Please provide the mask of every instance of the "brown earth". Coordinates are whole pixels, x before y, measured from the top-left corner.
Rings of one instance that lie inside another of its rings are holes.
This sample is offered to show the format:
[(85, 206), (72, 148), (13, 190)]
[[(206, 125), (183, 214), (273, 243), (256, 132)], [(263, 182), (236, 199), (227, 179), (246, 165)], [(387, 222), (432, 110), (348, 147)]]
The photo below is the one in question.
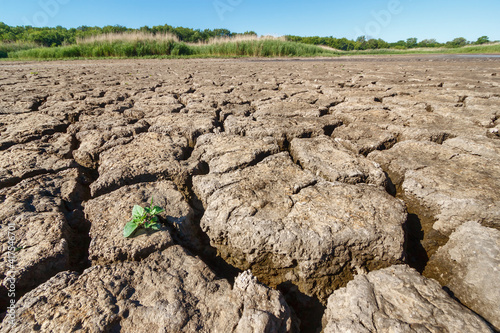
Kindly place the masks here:
[[(417, 332), (410, 306), (395, 311), (373, 307), (367, 312), (347, 311), (375, 288), (372, 300), (398, 298), (397, 292), (376, 282), (388, 272), (400, 272), (399, 279), (425, 293), (432, 289), (432, 305), (417, 295), (420, 322), (432, 331), (460, 330), (455, 318), (468, 314), (478, 331), (498, 324), (500, 304), (497, 298), (487, 298), (487, 286), (500, 285), (499, 267), (500, 193), (500, 58), (431, 55), (305, 59), (109, 60), (92, 61), (0, 63), (0, 237), (2, 244), (0, 263), (0, 313), (8, 308), (9, 275), (16, 278), (17, 330), (52, 331), (64, 324), (65, 330), (101, 331), (142, 330), (210, 331), (213, 326), (232, 332), (317, 331), (336, 331), (358, 322), (375, 332), (400, 325)], [(167, 209), (160, 216), (161, 230), (143, 232), (128, 240), (121, 233), (134, 204), (146, 206), (151, 199)], [(9, 226), (15, 226), (16, 269), (9, 268)], [(490, 277), (487, 285), (462, 274), (473, 269), (475, 276)], [(445, 311), (446, 319), (429, 322), (429, 313)], [(465, 261), (471, 248), (482, 256), (480, 260)], [(0, 332), (12, 329), (5, 317)], [(434, 278), (448, 293), (439, 292)], [(339, 298), (346, 306), (331, 303)]]

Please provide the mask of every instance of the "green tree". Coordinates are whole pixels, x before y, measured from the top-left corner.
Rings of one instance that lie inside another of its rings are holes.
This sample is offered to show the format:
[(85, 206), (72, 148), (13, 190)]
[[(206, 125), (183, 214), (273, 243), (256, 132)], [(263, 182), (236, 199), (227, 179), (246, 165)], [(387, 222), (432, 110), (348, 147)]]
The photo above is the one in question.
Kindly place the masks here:
[(490, 41), (488, 36), (483, 36), (479, 37), (475, 43), (476, 44), (482, 44), (489, 43)]
[(418, 43), (419, 48), (420, 47), (438, 47), (442, 45), (435, 40), (437, 39), (425, 39)]
[(468, 42), (465, 38), (461, 37), (457, 38), (456, 38), (450, 42), (447, 42), (446, 45), (453, 48), (462, 47), (468, 44)]
[(418, 41), (418, 39), (413, 37), (414, 38), (409, 38), (406, 40), (406, 44), (407, 48), (412, 48), (417, 47)]
[(342, 38), (338, 40), (337, 45), (339, 46), (335, 47), (335, 48), (346, 51), (350, 51), (355, 49), (355, 42), (346, 38)]
[(366, 36), (358, 36), (355, 43), (355, 49), (359, 50), (363, 50), (367, 49), (367, 40)]
[(358, 38), (357, 36), (356, 42), (359, 43), (365, 43), (367, 41), (366, 36), (359, 36)]
[(227, 29), (214, 29), (213, 31), (215, 36), (218, 37), (231, 37), (232, 35), (232, 33)]
[(147, 26), (140, 27), (139, 30), (140, 32), (147, 33), (152, 33), (152, 29), (150, 28), (148, 27), (150, 26), (145, 25)]

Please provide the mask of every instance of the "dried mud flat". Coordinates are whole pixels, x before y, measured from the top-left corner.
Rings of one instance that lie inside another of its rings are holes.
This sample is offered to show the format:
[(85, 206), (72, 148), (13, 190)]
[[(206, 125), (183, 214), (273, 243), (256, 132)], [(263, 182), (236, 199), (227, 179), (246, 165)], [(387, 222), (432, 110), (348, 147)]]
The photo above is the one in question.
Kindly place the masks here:
[[(3, 242), (0, 263), (0, 313), (9, 305), (9, 277), (15, 276), (17, 300), (14, 325), (5, 317), (0, 325), (0, 332), (54, 331), (115, 332), (389, 332), (495, 332), (500, 326), (500, 59), (444, 56), (395, 56), (358, 58), (271, 60), (114, 60), (0, 64), (0, 237)], [(135, 204), (146, 205), (152, 197), (163, 208), (161, 231), (145, 231), (126, 240), (121, 234)], [(9, 265), (9, 229), (15, 228), (16, 265), (13, 271)]]

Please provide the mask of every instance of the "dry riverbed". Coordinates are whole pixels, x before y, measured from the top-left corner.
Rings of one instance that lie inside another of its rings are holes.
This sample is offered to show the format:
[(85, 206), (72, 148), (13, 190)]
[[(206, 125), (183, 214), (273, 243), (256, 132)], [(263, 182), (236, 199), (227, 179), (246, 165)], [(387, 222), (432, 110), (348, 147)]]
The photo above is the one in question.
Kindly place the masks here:
[[(115, 332), (319, 332), (385, 332), (391, 330), (409, 332), (494, 332), (500, 322), (500, 57), (422, 56), (355, 57), (328, 59), (124, 60), (0, 63), (0, 237), (2, 244), (0, 263), (0, 309), (3, 319), (0, 332), (56, 331)], [(151, 198), (166, 211), (160, 214), (161, 227), (126, 239), (121, 235), (135, 205), (147, 206)]]

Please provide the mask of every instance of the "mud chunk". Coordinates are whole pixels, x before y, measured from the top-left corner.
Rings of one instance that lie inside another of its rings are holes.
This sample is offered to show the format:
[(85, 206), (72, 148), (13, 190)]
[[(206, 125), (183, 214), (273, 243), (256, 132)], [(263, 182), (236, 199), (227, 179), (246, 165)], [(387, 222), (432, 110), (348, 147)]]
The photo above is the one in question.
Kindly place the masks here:
[(424, 275), (437, 279), (444, 286), (448, 287), (461, 302), (500, 329), (499, 311), (500, 307), (500, 270), (500, 231), (482, 226), (476, 222), (467, 222), (461, 226), (450, 236), (450, 240), (433, 255), (425, 269)]
[(148, 118), (147, 121), (152, 125), (149, 129), (150, 132), (162, 133), (168, 135), (184, 136), (188, 141), (190, 147), (194, 147), (197, 138), (201, 135), (213, 132), (216, 126), (216, 117), (209, 114), (177, 113), (167, 114), (154, 118)]
[(384, 187), (387, 185), (387, 179), (382, 169), (375, 163), (362, 156), (357, 155), (343, 147), (339, 142), (325, 136), (321, 136), (316, 138), (306, 139), (293, 139), (290, 146), (290, 151), (293, 159), (306, 169), (311, 171), (317, 175), (322, 177), (329, 181), (337, 181), (351, 184), (364, 183), (376, 185)]
[(66, 134), (57, 133), (52, 136), (47, 136), (41, 139), (25, 144), (18, 144), (0, 152), (0, 188), (6, 186), (10, 186), (26, 178), (46, 173), (56, 173), (63, 170), (77, 166), (74, 160), (67, 158), (71, 155), (72, 143), (71, 136)]
[(69, 132), (75, 133), (75, 137), (79, 143), (78, 149), (72, 152), (74, 159), (81, 165), (88, 168), (97, 168), (99, 163), (99, 157), (100, 153), (116, 146), (128, 143), (133, 139), (134, 135), (147, 131), (149, 124), (142, 120), (130, 125), (127, 120), (123, 119), (118, 120), (114, 119), (102, 119), (99, 116), (95, 121), (83, 122), (83, 124), (73, 125), (69, 126)]
[(60, 132), (66, 129), (68, 125), (53, 117), (38, 113), (30, 113), (26, 114), (6, 115), (0, 114), (0, 150), (5, 149), (15, 144), (24, 143), (38, 139), (45, 135), (49, 135), (56, 132)]
[[(169, 181), (161, 181), (152, 183), (143, 183), (123, 187), (110, 193), (91, 200), (85, 203), (85, 214), (91, 225), (90, 235), (91, 239), (89, 250), (89, 259), (96, 264), (104, 264), (126, 260), (139, 260), (144, 258), (156, 251), (160, 251), (173, 244), (171, 233), (176, 230), (187, 239), (197, 243), (194, 225), (193, 212), (173, 183)], [(132, 219), (132, 209), (135, 204), (144, 207), (149, 207), (152, 198), (154, 204), (166, 210), (158, 216), (163, 227), (158, 232), (150, 229), (140, 229), (130, 238), (125, 239), (123, 235), (123, 229), (126, 223)]]
[(401, 187), (401, 194), (414, 212), (428, 218), (427, 231), (434, 230), (447, 237), (460, 225), (471, 220), (480, 220), (482, 225), (496, 227), (500, 227), (500, 195), (498, 189), (500, 185), (500, 167), (488, 158), (469, 154), (460, 149), (428, 142), (405, 141), (395, 145), (392, 149), (381, 152), (374, 152), (367, 157), (376, 161), (387, 171), (393, 182)]
[(328, 109), (326, 108), (319, 108), (309, 103), (302, 101), (298, 101), (294, 102), (290, 101), (280, 101), (266, 104), (262, 104), (257, 107), (255, 112), (253, 115), (256, 117), (268, 116), (279, 117), (319, 117), (327, 113)]
[(201, 221), (201, 227), (208, 235), (213, 246), (217, 248), (223, 258), (240, 269), (250, 269), (262, 281), (272, 286), (288, 281), (295, 282), (303, 293), (317, 296), (323, 301), (338, 286), (346, 283), (354, 267), (377, 268), (400, 262), (404, 256), (403, 248), (404, 238), (402, 226), (406, 219), (406, 212), (403, 204), (386, 193), (383, 189), (365, 184), (355, 185), (327, 182), (293, 164), (287, 153), (282, 153), (268, 157), (254, 166), (224, 174), (211, 174), (204, 176), (195, 176), (193, 180), (194, 190), (205, 205), (205, 213)]
[(135, 136), (131, 142), (123, 145), (119, 145), (107, 150), (100, 154), (99, 177), (95, 182), (90, 185), (92, 196), (97, 196), (116, 189), (124, 185), (160, 179), (172, 179), (181, 174), (181, 166), (180, 161), (187, 157), (187, 151), (188, 143), (186, 139), (181, 137), (172, 137), (156, 133), (148, 132)]
[(267, 137), (260, 139), (222, 133), (220, 134), (209, 134), (201, 136), (198, 140), (190, 160), (194, 162), (202, 162), (208, 165), (210, 173), (224, 173), (255, 164), (267, 156), (278, 153), (279, 149), (275, 139), (271, 137)]
[(424, 278), (408, 266), (398, 265), (384, 269), (357, 276), (346, 287), (335, 291), (328, 301), (328, 307), (323, 318), (323, 329), (324, 333), (345, 332), (388, 332), (393, 331), (414, 332), (494, 332), (481, 318), (457, 302), (448, 295), (435, 280)]
[(70, 331), (79, 330), (98, 332), (119, 330), (140, 332), (165, 330), (169, 332), (211, 332), (215, 331), (234, 332), (294, 332), (296, 327), (291, 311), (280, 293), (262, 285), (248, 272), (240, 274), (235, 281), (234, 288), (225, 280), (217, 278), (213, 272), (199, 259), (192, 256), (179, 246), (171, 246), (163, 251), (154, 253), (141, 262), (126, 262), (105, 266), (95, 266), (86, 270), (81, 275), (71, 272), (62, 272), (26, 295), (17, 303), (17, 324), (12, 328), (5, 322), (0, 325), (0, 332), (23, 332), (35, 330), (50, 331)]
[(257, 118), (229, 116), (224, 124), (226, 131), (231, 134), (260, 138), (271, 136), (277, 140), (280, 148), (284, 149), (293, 138), (307, 138), (322, 135), (336, 127), (341, 125), (341, 121), (336, 118), (331, 116), (317, 117), (293, 117), (289, 118), (281, 117), (261, 117)]
[[(16, 291), (20, 294), (27, 291), (48, 279), (57, 273), (69, 268), (70, 256), (68, 241), (72, 234), (69, 222), (66, 217), (69, 212), (65, 206), (65, 202), (81, 200), (82, 187), (79, 181), (80, 173), (75, 169), (69, 169), (54, 175), (45, 175), (27, 179), (12, 187), (0, 189), (0, 237), (2, 246), (0, 260), (0, 277), (3, 281), (0, 291), (0, 303), (3, 308), (7, 300), (6, 281), (8, 271), (13, 271), (16, 282)], [(9, 258), (12, 254), (9, 250), (9, 239), (13, 240), (15, 249), (15, 270), (10, 269)]]

